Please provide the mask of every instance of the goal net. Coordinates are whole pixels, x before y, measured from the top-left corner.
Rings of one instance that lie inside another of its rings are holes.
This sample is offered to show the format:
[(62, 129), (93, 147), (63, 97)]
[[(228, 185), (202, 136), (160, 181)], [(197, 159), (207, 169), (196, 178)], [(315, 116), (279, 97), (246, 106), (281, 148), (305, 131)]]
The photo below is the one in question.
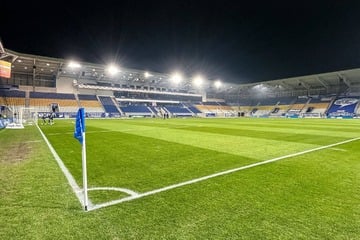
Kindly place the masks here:
[(7, 125), (6, 128), (9, 129), (21, 129), (25, 127), (23, 126), (29, 125), (33, 125), (37, 123), (38, 114), (35, 110), (34, 108), (18, 108), (12, 107), (14, 108), (9, 108), (10, 112), (11, 120)]
[(37, 124), (38, 116), (38, 112), (33, 108), (21, 108), (19, 114), (19, 122), (23, 124), (24, 125), (32, 125)]

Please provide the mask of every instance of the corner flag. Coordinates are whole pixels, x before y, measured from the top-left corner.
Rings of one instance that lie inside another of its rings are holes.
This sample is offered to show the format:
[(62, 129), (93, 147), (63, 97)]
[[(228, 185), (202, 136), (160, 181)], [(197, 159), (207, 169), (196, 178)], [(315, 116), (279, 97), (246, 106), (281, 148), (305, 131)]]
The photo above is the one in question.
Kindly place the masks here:
[(87, 177), (86, 156), (86, 152), (85, 131), (85, 113), (84, 108), (79, 108), (78, 112), (77, 113), (75, 127), (74, 137), (79, 140), (79, 141), (82, 145), (82, 163), (83, 183), (84, 204), (85, 211), (89, 210), (88, 209), (88, 204), (87, 183)]
[(85, 131), (85, 115), (84, 108), (79, 108), (78, 112), (77, 112), (75, 128), (74, 137), (79, 140), (80, 143), (83, 144), (83, 134)]

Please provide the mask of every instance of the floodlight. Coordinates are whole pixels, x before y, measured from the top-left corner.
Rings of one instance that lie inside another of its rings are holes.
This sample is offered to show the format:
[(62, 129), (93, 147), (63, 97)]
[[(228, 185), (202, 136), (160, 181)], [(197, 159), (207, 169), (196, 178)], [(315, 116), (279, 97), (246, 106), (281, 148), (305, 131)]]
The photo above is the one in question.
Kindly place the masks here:
[(153, 76), (153, 75), (147, 72), (144, 73), (145, 78), (147, 78)]
[(216, 80), (218, 81), (215, 81), (214, 85), (217, 89), (221, 87), (222, 86), (222, 82), (220, 80)]
[(177, 72), (173, 73), (171, 77), (171, 81), (176, 84), (180, 83), (181, 82), (183, 78), (181, 74)]
[(114, 75), (118, 73), (119, 72), (120, 72), (119, 68), (115, 65), (114, 64), (110, 64), (106, 69), (106, 70), (109, 74), (113, 76)]
[(68, 67), (75, 69), (76, 68), (80, 68), (81, 66), (78, 62), (72, 61), (70, 61), (68, 65)]
[(193, 84), (198, 87), (199, 87), (203, 84), (203, 80), (204, 81), (202, 76), (199, 75), (197, 76), (193, 79)]

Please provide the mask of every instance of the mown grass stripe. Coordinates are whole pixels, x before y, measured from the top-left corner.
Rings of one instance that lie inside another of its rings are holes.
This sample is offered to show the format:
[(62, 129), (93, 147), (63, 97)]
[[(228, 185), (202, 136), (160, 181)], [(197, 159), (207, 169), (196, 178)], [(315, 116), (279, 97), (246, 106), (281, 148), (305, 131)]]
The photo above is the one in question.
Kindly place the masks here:
[(360, 137), (355, 138), (336, 143), (304, 151), (283, 156), (263, 161), (251, 164), (237, 168), (224, 171), (206, 176), (175, 184), (143, 193), (138, 193), (140, 194), (130, 196), (122, 199), (112, 201), (105, 203), (92, 206), (89, 210), (90, 211), (110, 206), (128, 201), (130, 201), (141, 198), (159, 193), (177, 188), (196, 183), (207, 180), (213, 178), (229, 174), (239, 171), (259, 166), (275, 162), (281, 160), (294, 157), (313, 152), (340, 145), (348, 143), (359, 140)]

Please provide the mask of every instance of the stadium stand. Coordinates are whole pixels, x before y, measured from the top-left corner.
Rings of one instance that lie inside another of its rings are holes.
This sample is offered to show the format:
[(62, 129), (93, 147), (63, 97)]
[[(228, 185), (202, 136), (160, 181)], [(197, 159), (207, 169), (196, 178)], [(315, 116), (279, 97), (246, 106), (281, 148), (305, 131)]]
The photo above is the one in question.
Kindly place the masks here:
[(129, 105), (127, 106), (120, 107), (121, 111), (126, 115), (124, 116), (132, 117), (137, 116), (150, 117), (154, 115), (154, 113), (148, 108), (150, 107), (138, 105)]
[(99, 99), (104, 108), (105, 112), (109, 114), (109, 116), (120, 116), (120, 112), (116, 105), (115, 104), (113, 100), (110, 96), (99, 96)]
[(85, 111), (89, 113), (100, 113), (105, 112), (101, 104), (95, 95), (78, 94), (79, 104), (79, 106), (85, 108)]
[(34, 108), (37, 112), (47, 112), (51, 111), (51, 107), (54, 103), (58, 106), (58, 110), (59, 112), (68, 113), (75, 113), (78, 109), (78, 104), (75, 98), (74, 94), (59, 93), (37, 92), (30, 92), (30, 98), (29, 105)]
[(21, 91), (13, 90), (0, 90), (0, 105), (8, 106), (18, 108), (25, 107), (25, 92)]
[(309, 100), (306, 96), (304, 97), (298, 97), (295, 102), (296, 103), (292, 104), (289, 110), (289, 113), (300, 114), (300, 113), (305, 107)]
[(177, 117), (181, 117), (194, 116), (194, 112), (193, 114), (187, 107), (182, 106), (178, 105), (180, 106), (164, 106), (164, 109), (172, 115), (170, 116)]
[[(232, 107), (228, 105), (224, 102), (219, 102), (210, 101), (206, 102), (202, 102), (194, 105), (194, 107), (201, 112), (206, 116), (218, 116), (222, 117), (227, 116), (234, 116), (235, 114), (235, 112)], [(193, 110), (196, 111), (195, 109)]]
[[(174, 115), (220, 116), (247, 116), (282, 117), (287, 116), (310, 117), (346, 117), (359, 115), (359, 106), (344, 114), (340, 114), (345, 109), (336, 108), (335, 101), (342, 101), (339, 96), (360, 96), (360, 69), (352, 69), (254, 83), (242, 84), (225, 83), (219, 88), (213, 88), (213, 80), (209, 79), (200, 89), (193, 86), (191, 77), (185, 77), (183, 84), (175, 88), (170, 74), (152, 72), (146, 76), (146, 71), (136, 69), (124, 68), (115, 76), (105, 74), (107, 65), (81, 62), (81, 69), (75, 69), (68, 66), (66, 59), (51, 58), (20, 53), (6, 49), (1, 58), (6, 58), (13, 66), (10, 78), (0, 78), (0, 104), (7, 107), (14, 106), (30, 108), (34, 108), (39, 112), (48, 112), (51, 105), (56, 104), (61, 112), (69, 112), (69, 117), (80, 107), (84, 107), (88, 113), (106, 113), (105, 116), (113, 115), (122, 116), (121, 108), (132, 106), (124, 109), (130, 113), (138, 112), (146, 115), (159, 116), (165, 111)], [(146, 109), (132, 109), (137, 104), (147, 106)]]
[(189, 104), (184, 104), (190, 111), (196, 115), (199, 114), (203, 113), (193, 105)]
[(248, 102), (251, 104), (253, 103), (257, 103), (255, 107), (250, 106), (246, 106), (247, 110), (251, 109), (250, 111), (250, 115), (254, 117), (284, 117), (285, 115), (288, 111), (291, 105), (296, 101), (296, 97), (279, 97), (275, 98), (268, 98), (254, 99)]
[(329, 107), (333, 100), (333, 97), (311, 97), (310, 99), (301, 112), (302, 116), (305, 117), (322, 117), (326, 114), (325, 113)]

